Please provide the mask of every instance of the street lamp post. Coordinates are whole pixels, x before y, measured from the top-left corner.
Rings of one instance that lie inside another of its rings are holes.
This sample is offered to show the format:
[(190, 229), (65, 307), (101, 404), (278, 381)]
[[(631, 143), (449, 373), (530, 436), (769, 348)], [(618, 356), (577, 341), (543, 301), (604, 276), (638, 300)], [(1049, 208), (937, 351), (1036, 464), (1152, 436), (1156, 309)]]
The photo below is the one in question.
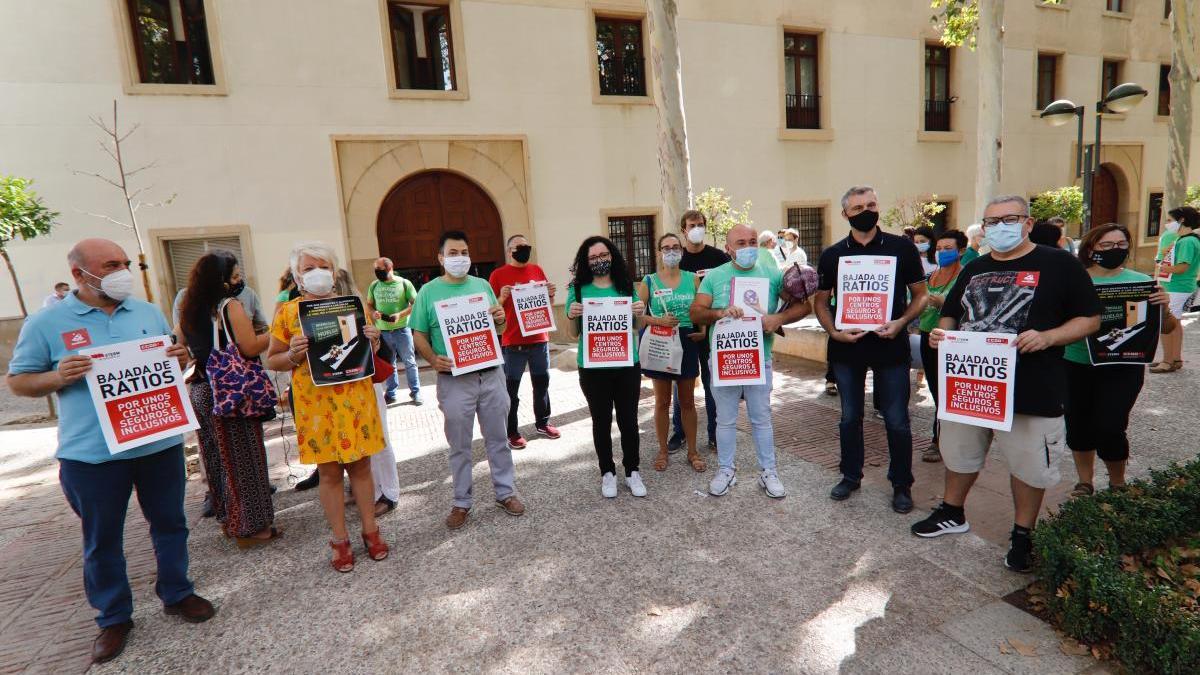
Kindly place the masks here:
[(1091, 227), (1094, 194), (1092, 184), (1095, 175), (1100, 169), (1100, 157), (1102, 118), (1104, 112), (1124, 113), (1137, 106), (1148, 94), (1146, 89), (1135, 83), (1130, 82), (1115, 86), (1104, 98), (1095, 104), (1095, 142), (1085, 153), (1083, 142), (1085, 108), (1065, 99), (1052, 102), (1041, 112), (1040, 117), (1053, 126), (1062, 126), (1073, 118), (1077, 118), (1076, 178), (1083, 178), (1083, 216), (1082, 233), (1086, 233)]

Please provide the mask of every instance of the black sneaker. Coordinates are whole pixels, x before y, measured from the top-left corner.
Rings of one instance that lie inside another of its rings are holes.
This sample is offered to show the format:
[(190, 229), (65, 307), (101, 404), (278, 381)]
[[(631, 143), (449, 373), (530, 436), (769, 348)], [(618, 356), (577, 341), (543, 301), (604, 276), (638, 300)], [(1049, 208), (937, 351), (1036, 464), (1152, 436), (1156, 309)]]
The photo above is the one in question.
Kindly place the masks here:
[(210, 518), (215, 516), (215, 512), (213, 504), (213, 496), (211, 492), (206, 492), (203, 502), (201, 516), (204, 518)]
[(964, 533), (969, 531), (970, 527), (961, 508), (955, 508), (942, 503), (927, 518), (916, 523), (911, 528), (912, 533), (917, 536), (925, 538), (937, 537), (945, 534)]
[(848, 499), (852, 492), (860, 489), (860, 483), (844, 478), (830, 491), (830, 499), (837, 501), (842, 501)]
[(899, 486), (895, 486), (892, 502), (892, 507), (895, 512), (901, 514), (906, 514), (912, 511), (914, 505), (911, 495), (911, 491), (909, 487)]
[(673, 437), (668, 440), (667, 447), (668, 453), (671, 454), (677, 453), (682, 448), (685, 439), (681, 437)]
[(315, 469), (311, 475), (307, 478), (298, 482), (295, 486), (294, 489), (298, 491), (303, 491), (317, 487), (319, 482), (319, 472)]
[(1033, 548), (1031, 536), (1029, 531), (1019, 532), (1015, 528), (1010, 536), (1011, 546), (1004, 559), (1005, 567), (1015, 572), (1022, 573), (1028, 573), (1032, 571), (1033, 565)]

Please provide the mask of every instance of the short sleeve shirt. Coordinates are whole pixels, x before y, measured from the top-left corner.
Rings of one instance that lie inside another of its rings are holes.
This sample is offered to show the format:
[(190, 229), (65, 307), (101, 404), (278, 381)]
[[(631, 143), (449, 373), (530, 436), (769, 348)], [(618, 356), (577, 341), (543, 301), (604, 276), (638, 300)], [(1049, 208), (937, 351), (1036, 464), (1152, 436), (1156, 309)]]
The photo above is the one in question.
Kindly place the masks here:
[[(368, 287), (367, 296), (378, 312), (387, 315), (396, 314), (408, 308), (415, 298), (417, 291), (410, 280), (394, 275), (393, 281), (383, 281), (375, 280)], [(381, 330), (395, 330), (404, 328), (408, 326), (409, 317), (405, 316), (396, 321), (388, 321), (381, 318), (375, 321), (375, 326)]]
[(488, 282), (481, 278), (469, 275), (461, 283), (448, 283), (443, 277), (439, 277), (425, 284), (417, 294), (409, 320), (409, 328), (426, 334), (435, 353), (440, 356), (448, 356), (447, 350), (436, 314), (436, 304), (441, 301), (453, 298), (478, 294), (483, 294), (489, 299), (489, 305), (496, 305), (496, 298)]
[[(499, 296), (501, 289), (505, 286), (513, 286), (538, 281), (548, 281), (544, 271), (536, 264), (529, 263), (520, 268), (510, 264), (496, 268), (489, 277), (489, 283), (495, 295)], [(527, 345), (545, 343), (549, 341), (549, 333), (543, 333), (527, 336), (522, 335), (511, 296), (503, 303), (506, 319), (506, 324), (501, 339), (502, 346)]]
[(699, 253), (693, 253), (684, 246), (682, 259), (680, 265), (680, 270), (691, 272), (702, 278), (709, 270), (720, 266), (730, 261), (730, 256), (723, 251), (710, 245), (706, 245)]
[[(757, 265), (749, 270), (742, 270), (735, 267), (733, 263), (729, 262), (708, 272), (702, 280), (697, 293), (712, 296), (712, 309), (724, 309), (730, 306), (732, 280), (736, 278), (755, 277), (768, 279), (768, 297), (764, 306), (772, 309), (778, 306), (779, 293), (782, 286), (782, 272), (773, 265)], [(774, 333), (767, 333), (764, 340), (764, 353), (767, 360), (771, 360)], [(711, 347), (712, 334), (710, 331), (708, 338)]]
[(681, 270), (679, 283), (673, 289), (664, 283), (657, 273), (645, 276), (643, 282), (648, 287), (646, 310), (649, 315), (659, 317), (670, 315), (678, 319), (680, 328), (692, 328), (693, 324), (690, 318), (690, 308), (696, 293), (696, 278), (693, 273)]
[[(56, 305), (30, 316), (22, 327), (9, 367), (9, 374), (42, 373), (57, 369), (60, 360), (85, 349), (171, 333), (165, 317), (157, 307), (141, 300), (130, 298), (120, 303), (111, 315), (80, 301), (72, 292)], [(181, 444), (183, 436), (169, 437), (113, 455), (109, 452), (85, 378), (58, 391), (59, 413), (57, 458), (94, 464), (147, 456)]]
[(1173, 293), (1192, 293), (1196, 288), (1197, 273), (1200, 269), (1200, 237), (1193, 234), (1178, 237), (1173, 246), (1174, 265), (1189, 264), (1187, 271), (1173, 274), (1171, 280), (1165, 283), (1164, 287), (1166, 291)]

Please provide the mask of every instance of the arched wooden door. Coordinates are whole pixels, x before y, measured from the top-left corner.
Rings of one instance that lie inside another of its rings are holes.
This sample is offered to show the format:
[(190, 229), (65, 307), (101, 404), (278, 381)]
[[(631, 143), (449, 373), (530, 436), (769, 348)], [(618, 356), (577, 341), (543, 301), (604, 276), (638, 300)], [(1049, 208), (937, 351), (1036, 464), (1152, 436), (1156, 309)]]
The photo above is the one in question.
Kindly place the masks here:
[(461, 230), (467, 234), (473, 264), (472, 274), (486, 278), (494, 268), (504, 261), (503, 233), (499, 212), (493, 201), (479, 185), (461, 175), (444, 171), (427, 171), (413, 175), (397, 184), (385, 198), (379, 212), (377, 224), (377, 235), (380, 254), (393, 260), (396, 270), (419, 285), (441, 274), (437, 259), (439, 238), (444, 231)]
[(1091, 222), (1093, 227), (1112, 222), (1117, 222), (1119, 212), (1119, 193), (1117, 181), (1111, 169), (1106, 165), (1102, 165), (1093, 177), (1092, 196), (1092, 217)]

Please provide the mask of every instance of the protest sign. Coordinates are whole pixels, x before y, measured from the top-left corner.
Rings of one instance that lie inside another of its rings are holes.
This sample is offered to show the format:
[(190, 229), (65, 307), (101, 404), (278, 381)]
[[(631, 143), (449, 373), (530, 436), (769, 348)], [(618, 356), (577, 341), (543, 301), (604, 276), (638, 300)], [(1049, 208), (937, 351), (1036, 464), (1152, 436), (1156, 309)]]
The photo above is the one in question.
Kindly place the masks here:
[(644, 332), (639, 341), (639, 361), (643, 369), (646, 370), (678, 375), (681, 369), (683, 349), (679, 331), (677, 327), (658, 326), (651, 325)]
[(1131, 364), (1151, 364), (1158, 345), (1161, 322), (1161, 307), (1149, 303), (1149, 296), (1157, 289), (1154, 281), (1096, 285), (1096, 291), (1102, 305), (1101, 321), (1099, 330), (1085, 339), (1092, 365)]
[(738, 319), (724, 318), (716, 322), (712, 328), (711, 369), (713, 386), (736, 386), (765, 384), (764, 336), (760, 317), (743, 317)]
[(846, 256), (839, 259), (836, 293), (837, 305), (835, 328), (839, 330), (856, 329), (871, 331), (879, 328), (892, 319), (896, 273), (896, 260), (893, 256), (858, 256)]
[(92, 366), (85, 377), (109, 452), (114, 454), (199, 428), (177, 359), (166, 355), (166, 349), (172, 342), (166, 335), (129, 341), (80, 351), (78, 354), (92, 358)]
[(485, 294), (479, 293), (436, 302), (435, 310), (448, 357), (453, 361), (451, 374), (455, 376), (497, 366), (502, 366), (504, 362), (493, 318), (490, 311), (490, 300)]
[(938, 347), (939, 375), (938, 419), (1005, 431), (1011, 430), (1013, 418), (1013, 400), (1017, 354), (1015, 334), (979, 332), (947, 331)]
[(306, 355), (312, 381), (318, 386), (341, 384), (370, 377), (374, 374), (374, 363), (370, 341), (363, 333), (366, 322), (361, 300), (356, 296), (340, 296), (326, 299), (300, 301), (298, 307), (299, 317), (302, 333), (310, 339)]
[(544, 282), (532, 282), (532, 283), (516, 285), (511, 288), (511, 296), (519, 328), (522, 336), (529, 336), (551, 332), (556, 330), (551, 304), (548, 284)]
[(631, 298), (588, 298), (583, 300), (582, 330), (583, 356), (583, 367), (620, 367), (633, 365), (633, 319)]
[(744, 316), (759, 317), (772, 313), (774, 308), (767, 306), (770, 297), (769, 292), (769, 279), (762, 277), (733, 277), (731, 281), (729, 306), (738, 306), (744, 311)]
[(1175, 255), (1175, 246), (1173, 243), (1168, 249), (1160, 262), (1156, 265), (1154, 279), (1163, 284), (1168, 282), (1172, 279), (1173, 274), (1164, 268), (1174, 265)]

